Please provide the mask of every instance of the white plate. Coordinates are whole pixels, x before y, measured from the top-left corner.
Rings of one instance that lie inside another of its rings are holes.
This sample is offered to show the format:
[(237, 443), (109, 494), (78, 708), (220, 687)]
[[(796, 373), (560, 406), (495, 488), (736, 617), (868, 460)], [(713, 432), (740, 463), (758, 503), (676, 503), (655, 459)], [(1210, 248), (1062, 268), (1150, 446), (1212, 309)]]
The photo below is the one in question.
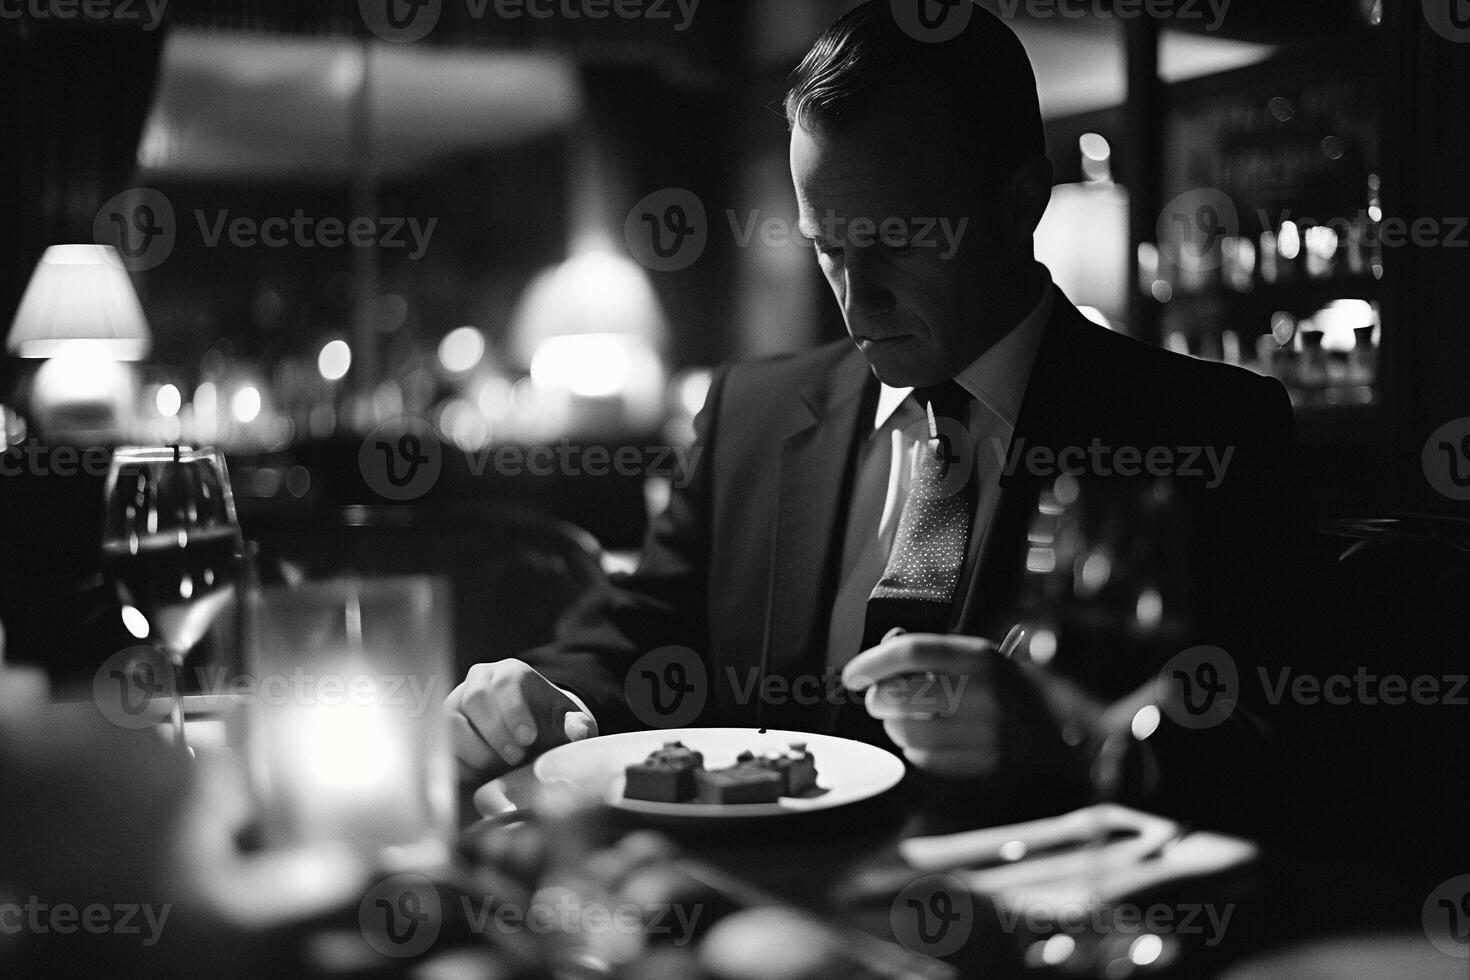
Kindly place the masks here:
[[(631, 812), (659, 816), (709, 818), (778, 816), (834, 808), (874, 797), (896, 785), (904, 776), (904, 762), (883, 749), (860, 742), (828, 735), (772, 730), (762, 734), (751, 728), (690, 728), (625, 733), (598, 737), (560, 746), (543, 754), (534, 762), (533, 773), (541, 783), (569, 785), (579, 792)], [(817, 768), (817, 791), (808, 796), (780, 798), (776, 803), (738, 804), (663, 803), (623, 798), (625, 767), (643, 761), (650, 753), (675, 740), (703, 754), (707, 769), (731, 766), (741, 751), (784, 750), (791, 742), (805, 742)]]

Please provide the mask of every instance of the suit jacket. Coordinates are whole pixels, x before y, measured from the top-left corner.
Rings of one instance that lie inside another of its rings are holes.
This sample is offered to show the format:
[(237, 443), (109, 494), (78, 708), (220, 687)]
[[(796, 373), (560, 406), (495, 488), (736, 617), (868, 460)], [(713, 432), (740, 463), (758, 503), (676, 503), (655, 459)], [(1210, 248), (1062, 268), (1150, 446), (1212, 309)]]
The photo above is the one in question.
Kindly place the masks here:
[[(701, 452), (665, 512), (651, 523), (639, 570), (599, 590), (566, 621), (559, 642), (525, 656), (535, 667), (588, 703), (604, 733), (648, 726), (628, 706), (625, 684), (635, 660), (650, 651), (676, 644), (698, 652), (709, 678), (699, 723), (743, 726), (757, 723), (749, 685), (756, 676), (787, 680), (824, 671), (826, 632), (859, 436), (870, 429), (878, 385), (861, 353), (846, 339), (799, 354), (729, 366), (717, 372), (696, 425)], [(1120, 447), (1214, 447), (1232, 452), (1223, 482), (1209, 489), (1204, 479), (1176, 479), (1188, 523), (1200, 637), (1250, 661), (1262, 655), (1254, 647), (1275, 620), (1289, 559), (1303, 539), (1304, 515), (1293, 472), (1295, 432), (1289, 400), (1279, 383), (1242, 370), (1175, 354), (1098, 327), (1058, 293), (1019, 413), (1011, 448)], [(953, 615), (953, 631), (999, 639), (1013, 620), (1027, 530), (1039, 488), (1052, 477), (1022, 464), (1002, 478), (1000, 503), (988, 532), (972, 546)], [(804, 730), (831, 729), (830, 706), (786, 696), (766, 702), (761, 724)], [(996, 464), (990, 448), (978, 446), (982, 464)]]

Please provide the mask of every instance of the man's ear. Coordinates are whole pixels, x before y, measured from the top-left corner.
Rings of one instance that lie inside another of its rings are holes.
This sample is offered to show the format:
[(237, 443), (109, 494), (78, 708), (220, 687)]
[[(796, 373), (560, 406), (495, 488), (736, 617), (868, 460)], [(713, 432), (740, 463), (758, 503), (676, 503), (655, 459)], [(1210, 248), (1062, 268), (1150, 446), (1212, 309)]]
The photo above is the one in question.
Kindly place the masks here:
[(1030, 240), (1049, 203), (1053, 178), (1053, 168), (1048, 158), (1042, 154), (1029, 158), (1011, 177), (1006, 184), (1004, 200), (1009, 202), (1006, 217), (1008, 241)]

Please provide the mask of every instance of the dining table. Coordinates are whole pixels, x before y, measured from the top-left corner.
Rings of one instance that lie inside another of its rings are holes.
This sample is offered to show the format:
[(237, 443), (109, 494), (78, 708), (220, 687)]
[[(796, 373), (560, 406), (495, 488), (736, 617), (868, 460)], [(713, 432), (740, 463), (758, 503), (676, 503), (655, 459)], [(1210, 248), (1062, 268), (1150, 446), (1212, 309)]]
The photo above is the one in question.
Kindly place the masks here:
[[(1343, 812), (1337, 824), (1280, 825), (1246, 842), (1250, 859), (1219, 873), (1194, 876), (1115, 896), (1119, 904), (1179, 909), (1214, 904), (1230, 913), (1219, 935), (1180, 934), (1164, 956), (1107, 971), (1079, 972), (1060, 954), (1094, 936), (1094, 922), (1061, 930), (1000, 900), (1026, 889), (980, 887), (1049, 857), (1040, 849), (999, 862), (975, 860), (972, 835), (1031, 840), (1092, 807), (1058, 799), (1046, 807), (1001, 790), (961, 789), (908, 768), (899, 783), (872, 797), (833, 808), (760, 819), (669, 820), (586, 798), (558, 809), (533, 761), (488, 782), (462, 784), (446, 861), (373, 866), (332, 847), (270, 849), (253, 837), (238, 741), (224, 718), (190, 718), (196, 756), (180, 756), (163, 721), (155, 730), (123, 731), (102, 720), (91, 703), (47, 704), (41, 687), (10, 671), (11, 698), (0, 713), (0, 774), (7, 798), (0, 808), (0, 902), (58, 895), (171, 908), (162, 941), (149, 948), (123, 937), (40, 935), (30, 946), (0, 933), (0, 964), (9, 976), (64, 975), (38, 966), (65, 965), (65, 975), (194, 976), (203, 962), (215, 976), (388, 977), (546, 977), (505, 966), (541, 955), (520, 937), (455, 925), (410, 958), (385, 957), (365, 944), (364, 910), (372, 910), (373, 889), (406, 872), (432, 882), (445, 902), (606, 887), (609, 863), (677, 871), (645, 878), (698, 886), (681, 894), (708, 914), (693, 931), (639, 948), (649, 956), (549, 971), (567, 977), (773, 976), (785, 946), (743, 933), (741, 950), (768, 958), (757, 973), (690, 971), (693, 955), (709, 957), (725, 923), (798, 930), (856, 966), (800, 976), (981, 977), (1295, 977), (1380, 976), (1382, 962), (1398, 964), (1395, 977), (1466, 977), (1465, 938), (1434, 924), (1437, 888), (1464, 870), (1439, 853), (1406, 863), (1387, 838)], [(959, 923), (959, 942), (913, 929), (914, 918), (928, 910)], [(1206, 826), (1182, 826), (1143, 858), (1214, 833)], [(668, 901), (680, 894), (644, 882), (643, 899)], [(1102, 940), (1111, 940), (1122, 919), (1104, 919)], [(1138, 935), (1137, 922), (1122, 925), (1124, 939)], [(532, 861), (538, 847), (552, 859)], [(561, 880), (547, 874), (560, 861)]]

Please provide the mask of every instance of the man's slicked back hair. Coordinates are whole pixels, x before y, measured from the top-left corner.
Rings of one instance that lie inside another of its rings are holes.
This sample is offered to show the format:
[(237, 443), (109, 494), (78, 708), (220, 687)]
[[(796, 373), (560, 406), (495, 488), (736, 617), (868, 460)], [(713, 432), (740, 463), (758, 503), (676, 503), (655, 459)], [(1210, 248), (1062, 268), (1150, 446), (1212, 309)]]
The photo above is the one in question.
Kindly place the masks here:
[[(895, 4), (923, 5), (933, 0), (867, 0), (836, 21), (817, 41), (793, 73), (793, 85), (784, 102), (789, 124), (813, 132), (842, 127), (844, 121), (902, 83), (915, 83), (920, 92), (929, 93), (947, 113), (958, 152), (967, 156), (980, 176), (990, 182), (1004, 181), (1028, 159), (1046, 153), (1034, 72), (1019, 38), (997, 17), (974, 3), (965, 29), (950, 40), (927, 40), (905, 29), (894, 16)], [(917, 15), (905, 21), (917, 25)]]

